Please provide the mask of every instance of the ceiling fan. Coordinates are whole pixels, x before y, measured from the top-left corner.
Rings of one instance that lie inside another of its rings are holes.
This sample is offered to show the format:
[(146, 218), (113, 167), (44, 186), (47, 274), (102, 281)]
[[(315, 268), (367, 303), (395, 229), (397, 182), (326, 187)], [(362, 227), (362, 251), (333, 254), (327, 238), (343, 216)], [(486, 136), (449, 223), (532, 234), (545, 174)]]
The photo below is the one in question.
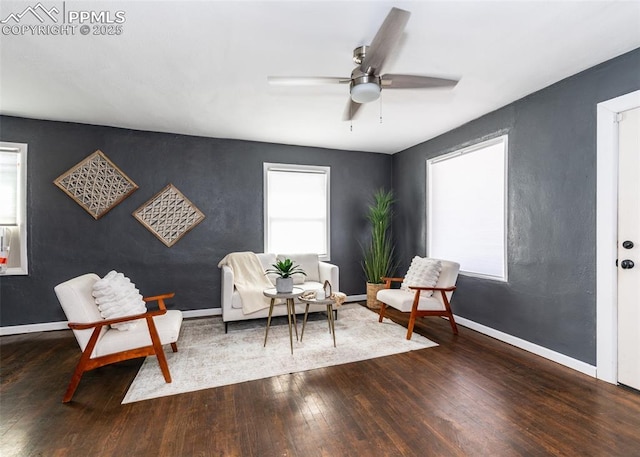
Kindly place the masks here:
[(268, 82), (273, 85), (307, 85), (330, 84), (350, 84), (350, 97), (344, 115), (344, 120), (352, 120), (363, 104), (377, 100), (383, 88), (388, 89), (413, 89), (452, 88), (457, 84), (458, 80), (418, 75), (396, 74), (381, 74), (385, 61), (396, 46), (403, 32), (411, 13), (407, 11), (393, 7), (389, 13), (369, 46), (358, 46), (353, 53), (353, 60), (358, 65), (352, 72), (350, 77), (298, 77), (272, 76), (268, 77)]

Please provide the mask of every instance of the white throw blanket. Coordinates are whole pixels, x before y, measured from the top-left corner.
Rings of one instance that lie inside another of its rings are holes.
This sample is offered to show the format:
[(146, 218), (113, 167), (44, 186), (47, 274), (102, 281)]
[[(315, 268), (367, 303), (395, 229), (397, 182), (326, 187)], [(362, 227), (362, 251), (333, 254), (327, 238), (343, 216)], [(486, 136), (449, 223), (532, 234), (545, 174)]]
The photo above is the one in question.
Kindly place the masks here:
[(227, 255), (219, 262), (218, 267), (222, 268), (223, 264), (231, 267), (234, 273), (234, 284), (239, 293), (242, 300), (243, 310), (243, 314), (249, 314), (260, 310), (269, 307), (270, 299), (264, 296), (263, 290), (274, 287), (270, 280), (266, 276), (261, 263), (256, 254), (252, 252), (235, 252)]

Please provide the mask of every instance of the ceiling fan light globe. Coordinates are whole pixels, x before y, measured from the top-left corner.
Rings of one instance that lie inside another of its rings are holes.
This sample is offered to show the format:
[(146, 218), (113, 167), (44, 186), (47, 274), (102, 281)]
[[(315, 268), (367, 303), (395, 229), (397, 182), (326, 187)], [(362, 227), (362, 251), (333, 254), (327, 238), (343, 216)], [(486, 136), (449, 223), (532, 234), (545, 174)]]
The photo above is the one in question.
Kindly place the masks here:
[(353, 101), (360, 104), (365, 103), (371, 102), (377, 100), (380, 96), (381, 89), (379, 85), (372, 82), (362, 83), (355, 85), (351, 88), (351, 97)]

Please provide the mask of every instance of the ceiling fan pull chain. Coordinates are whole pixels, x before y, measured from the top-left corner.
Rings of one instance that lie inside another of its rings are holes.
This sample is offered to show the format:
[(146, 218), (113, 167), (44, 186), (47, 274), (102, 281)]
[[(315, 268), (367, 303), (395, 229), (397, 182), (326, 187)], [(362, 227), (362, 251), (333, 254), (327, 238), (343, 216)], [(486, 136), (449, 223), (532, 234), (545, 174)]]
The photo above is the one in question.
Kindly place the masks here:
[(353, 104), (351, 103), (349, 103), (349, 114), (350, 128), (350, 132), (354, 131), (353, 130)]
[(382, 112), (382, 93), (379, 99), (380, 100), (379, 105), (379, 110), (380, 112), (379, 117), (379, 121), (381, 125), (383, 123)]

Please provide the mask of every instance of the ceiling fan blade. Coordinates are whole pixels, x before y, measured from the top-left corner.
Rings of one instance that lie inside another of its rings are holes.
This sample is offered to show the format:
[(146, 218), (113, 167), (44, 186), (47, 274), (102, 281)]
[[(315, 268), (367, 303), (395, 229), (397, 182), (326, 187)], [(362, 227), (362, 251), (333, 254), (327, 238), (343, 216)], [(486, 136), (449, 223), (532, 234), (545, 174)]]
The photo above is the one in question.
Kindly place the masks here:
[(398, 89), (429, 88), (448, 88), (453, 87), (460, 81), (458, 80), (416, 75), (394, 74), (386, 74), (381, 76), (381, 83), (383, 88)]
[(397, 44), (409, 19), (411, 12), (393, 7), (389, 13), (375, 36), (368, 49), (360, 67), (361, 71), (368, 74), (380, 74), (383, 65), (388, 56)]
[(297, 86), (317, 85), (326, 84), (346, 84), (352, 80), (348, 77), (298, 77), (276, 76), (269, 76), (267, 79), (268, 83), (272, 85)]
[(350, 98), (349, 99), (343, 115), (343, 121), (349, 121), (353, 120), (356, 116), (356, 114), (360, 109), (363, 105), (355, 102)]

